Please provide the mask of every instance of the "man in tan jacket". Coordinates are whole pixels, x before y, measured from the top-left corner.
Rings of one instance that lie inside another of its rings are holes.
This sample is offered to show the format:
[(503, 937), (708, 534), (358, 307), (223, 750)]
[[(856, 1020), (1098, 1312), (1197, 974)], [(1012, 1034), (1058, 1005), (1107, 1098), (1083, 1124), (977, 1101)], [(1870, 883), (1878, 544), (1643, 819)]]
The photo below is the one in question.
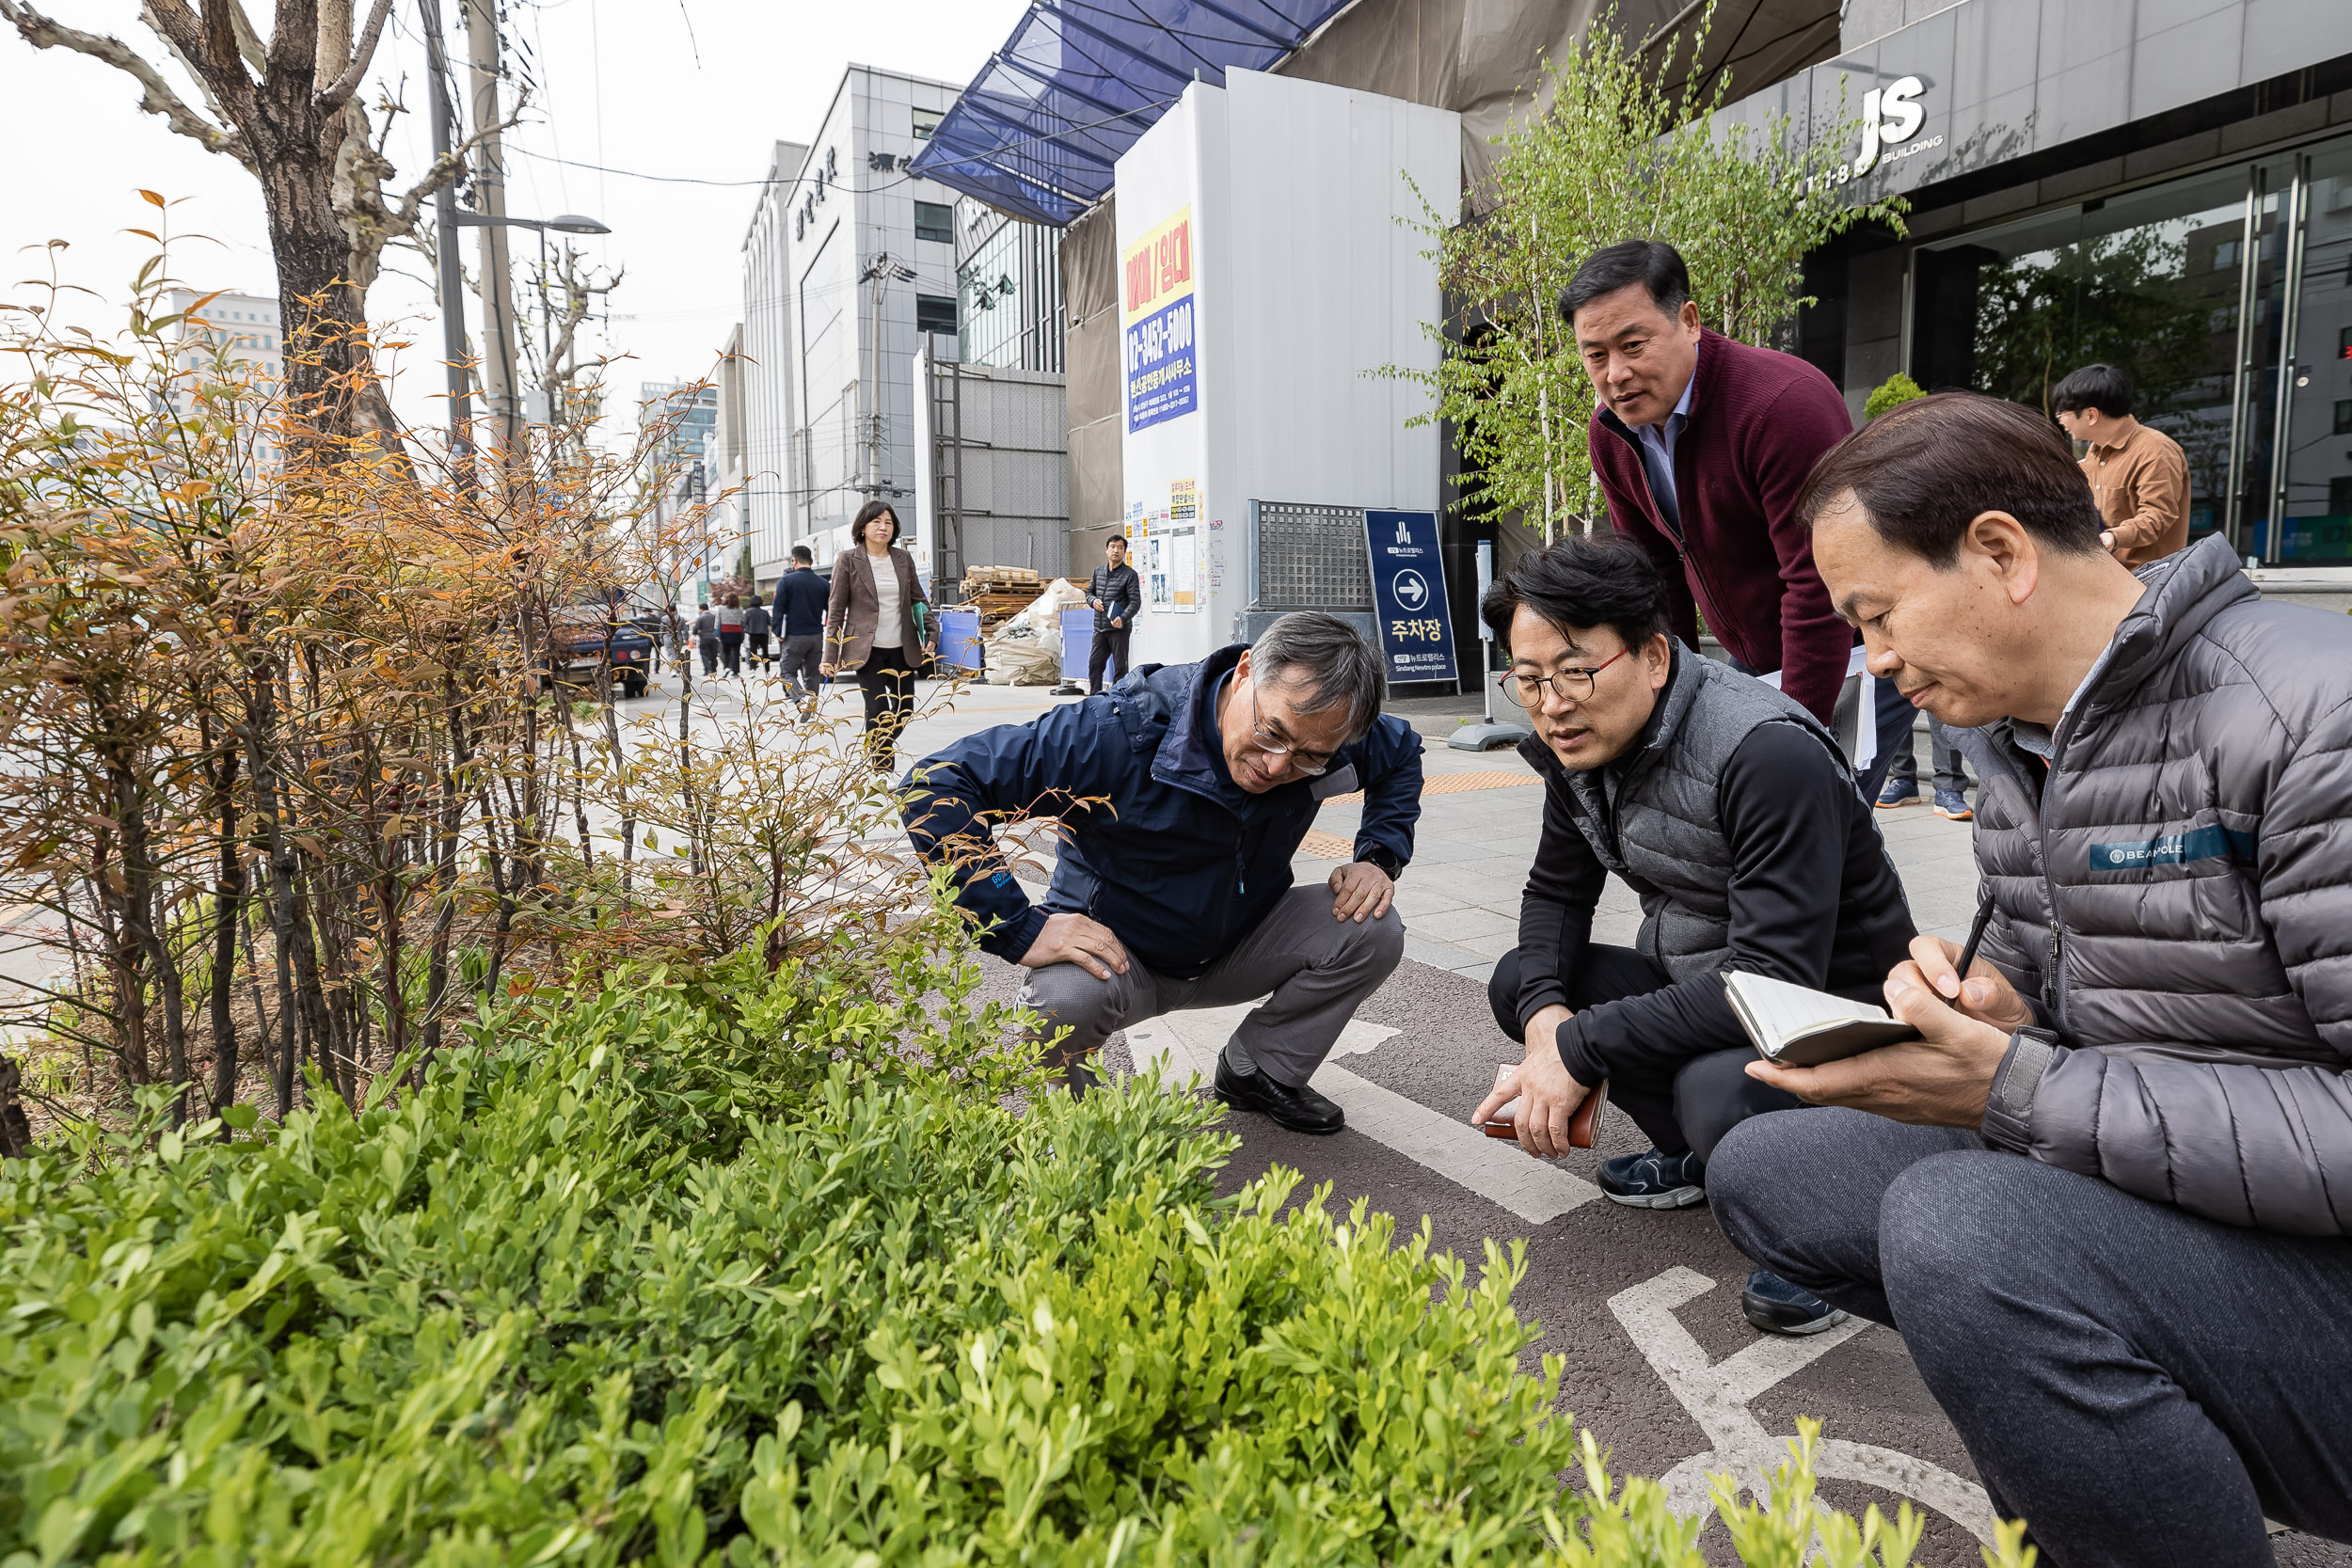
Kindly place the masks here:
[(2079, 464), (2091, 488), (2104, 524), (2103, 544), (2122, 564), (2135, 570), (2185, 547), (2188, 531), (2188, 476), (2182, 448), (2165, 433), (2138, 422), (2131, 413), (2134, 387), (2128, 372), (2115, 365), (2094, 364), (2075, 370), (2058, 384), (2052, 395), (2058, 420), (2070, 436), (2089, 447)]

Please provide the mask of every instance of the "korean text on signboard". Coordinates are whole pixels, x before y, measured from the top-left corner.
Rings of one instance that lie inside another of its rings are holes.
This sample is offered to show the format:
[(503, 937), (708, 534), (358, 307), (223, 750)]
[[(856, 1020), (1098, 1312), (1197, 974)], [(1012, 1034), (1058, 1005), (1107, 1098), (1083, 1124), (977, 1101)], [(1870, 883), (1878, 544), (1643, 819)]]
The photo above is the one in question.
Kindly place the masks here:
[(1375, 616), (1387, 679), (1391, 685), (1418, 681), (1454, 681), (1458, 679), (1438, 541), (1438, 520), (1436, 512), (1368, 510), (1365, 515)]
[(1193, 411), (1197, 405), (1192, 240), (1188, 206), (1157, 227), (1123, 252), (1121, 275), (1124, 368), (1129, 434)]

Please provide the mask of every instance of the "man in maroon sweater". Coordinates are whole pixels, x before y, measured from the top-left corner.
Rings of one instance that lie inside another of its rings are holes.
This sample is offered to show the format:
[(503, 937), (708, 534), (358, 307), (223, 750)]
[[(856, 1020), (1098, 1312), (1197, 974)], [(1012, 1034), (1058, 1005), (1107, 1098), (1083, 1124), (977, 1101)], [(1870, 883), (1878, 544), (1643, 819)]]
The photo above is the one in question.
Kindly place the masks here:
[[(1698, 615), (1740, 668), (1772, 682), (1827, 724), (1851, 672), (1857, 639), (1836, 613), (1811, 557), (1810, 531), (1793, 513), (1793, 502), (1817, 460), (1852, 430), (1842, 396), (1822, 372), (1792, 356), (1743, 345), (1702, 326), (1682, 257), (1663, 242), (1630, 240), (1597, 251), (1578, 271), (1559, 301), (1600, 404), (1589, 430), (1589, 451), (1614, 527), (1646, 547), (1669, 584), (1676, 635), (1695, 649)], [(1868, 682), (1856, 698), (1870, 700), (1868, 736), (1855, 744), (1863, 797), (1874, 800), (1898, 746), (1908, 749), (1915, 713), (1889, 682)]]

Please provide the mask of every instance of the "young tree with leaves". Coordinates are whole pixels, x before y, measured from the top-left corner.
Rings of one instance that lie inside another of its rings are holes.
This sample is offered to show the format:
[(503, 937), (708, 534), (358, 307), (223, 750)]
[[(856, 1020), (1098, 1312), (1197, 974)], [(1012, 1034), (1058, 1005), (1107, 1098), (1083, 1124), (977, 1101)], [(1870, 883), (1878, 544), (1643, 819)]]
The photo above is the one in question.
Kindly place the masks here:
[[(1703, 322), (1740, 342), (1766, 345), (1808, 298), (1800, 293), (1803, 257), (1860, 222), (1881, 221), (1901, 232), (1899, 198), (1850, 206), (1834, 178), (1849, 126), (1795, 148), (1785, 120), (1756, 129), (1715, 122), (1731, 86), (1724, 74), (1703, 99), (1661, 85), (1676, 76), (1672, 49), (1655, 71), (1607, 24), (1594, 25), (1576, 55), (1549, 68), (1549, 105), (1502, 138), (1491, 186), (1477, 195), (1480, 215), (1457, 226), (1432, 209), (1423, 228), (1435, 240), (1448, 318), (1426, 327), (1446, 348), (1434, 372), (1394, 372), (1427, 383), (1438, 400), (1431, 417), (1453, 422), (1466, 464), (1464, 505), (1523, 520), (1549, 541), (1563, 519), (1594, 512), (1585, 436), (1594, 397), (1555, 303), (1580, 263), (1596, 249), (1630, 237), (1670, 242), (1686, 259)], [(1710, 10), (1697, 24), (1691, 52), (1703, 54)]]

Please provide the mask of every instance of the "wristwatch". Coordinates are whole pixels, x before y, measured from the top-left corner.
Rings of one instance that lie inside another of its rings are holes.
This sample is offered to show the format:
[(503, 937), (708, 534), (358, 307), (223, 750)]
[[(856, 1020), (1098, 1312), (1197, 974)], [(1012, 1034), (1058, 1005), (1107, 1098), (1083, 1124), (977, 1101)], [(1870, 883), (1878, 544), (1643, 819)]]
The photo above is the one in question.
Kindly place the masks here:
[(1399, 879), (1406, 863), (1386, 847), (1375, 845), (1369, 851), (1359, 854), (1356, 858), (1362, 863), (1371, 864), (1383, 872), (1391, 880)]

